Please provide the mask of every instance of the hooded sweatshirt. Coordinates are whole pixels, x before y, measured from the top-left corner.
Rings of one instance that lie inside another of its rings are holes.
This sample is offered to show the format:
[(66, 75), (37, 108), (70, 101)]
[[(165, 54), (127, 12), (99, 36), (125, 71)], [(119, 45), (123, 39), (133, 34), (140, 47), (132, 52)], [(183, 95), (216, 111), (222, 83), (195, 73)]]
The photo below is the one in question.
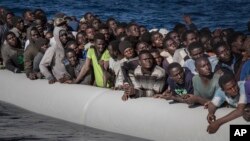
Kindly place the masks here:
[[(59, 80), (59, 79), (64, 77), (64, 75), (69, 75), (67, 72), (63, 63), (63, 61), (65, 57), (65, 52), (61, 42), (59, 38), (59, 32), (62, 30), (66, 30), (60, 27), (55, 27), (53, 33), (55, 41), (55, 44), (51, 44), (53, 45), (49, 48), (48, 48), (43, 57), (43, 58), (40, 63), (39, 67), (41, 72), (46, 78), (46, 79), (50, 80), (55, 78), (55, 79)], [(51, 69), (51, 71), (47, 68), (50, 67)]]

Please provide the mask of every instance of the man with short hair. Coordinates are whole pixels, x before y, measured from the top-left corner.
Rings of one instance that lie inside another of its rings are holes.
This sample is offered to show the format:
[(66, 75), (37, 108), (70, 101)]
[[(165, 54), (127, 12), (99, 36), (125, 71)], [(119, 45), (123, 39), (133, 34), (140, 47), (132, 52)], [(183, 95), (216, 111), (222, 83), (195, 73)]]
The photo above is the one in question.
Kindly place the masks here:
[(153, 57), (149, 51), (145, 50), (144, 50), (140, 52), (139, 57), (139, 64), (141, 65), (137, 66), (137, 67), (134, 72), (136, 83), (136, 85), (132, 86), (131, 85), (125, 88), (125, 91), (123, 97), (122, 95), (122, 100), (126, 101), (129, 97), (135, 97), (133, 98), (144, 97), (150, 97), (156, 94), (162, 93), (165, 83), (165, 70), (158, 66), (154, 63)]
[(181, 67), (181, 65), (175, 62), (173, 63), (171, 63), (168, 67), (168, 72), (169, 76), (167, 80), (168, 88), (162, 95), (158, 97), (163, 98), (167, 100), (173, 100), (179, 102), (184, 102), (184, 100), (188, 93), (189, 94), (193, 94), (193, 83), (192, 81), (193, 75), (190, 71), (189, 69)]
[(198, 73), (198, 75), (195, 75), (192, 80), (193, 81), (194, 95), (190, 95), (185, 101), (186, 102), (189, 104), (196, 104), (205, 105), (205, 103), (212, 99), (214, 95), (214, 94), (219, 87), (218, 82), (218, 80), (220, 76), (217, 74), (212, 72), (211, 64), (210, 63), (207, 57), (201, 57), (195, 60), (195, 66)]
[(195, 32), (191, 30), (188, 30), (184, 32), (182, 36), (183, 44), (184, 42), (184, 47), (182, 48), (177, 49), (175, 52), (173, 56), (173, 61), (176, 62), (178, 62), (182, 67), (184, 64), (185, 60), (189, 59), (190, 57), (188, 53), (187, 48), (190, 44), (197, 41), (197, 36)]
[(227, 44), (223, 42), (221, 42), (216, 45), (215, 46), (215, 52), (217, 56), (219, 61), (215, 67), (215, 71), (219, 71), (221, 73), (234, 73), (238, 81), (240, 77), (240, 73), (241, 69), (240, 66), (242, 61), (242, 57), (238, 56), (235, 56), (232, 52)]
[(5, 42), (2, 47), (1, 50), (1, 54), (3, 58), (3, 64), (5, 67), (7, 69), (15, 73), (21, 73), (19, 72), (23, 71), (24, 66), (23, 61), (23, 48), (22, 50), (20, 42), (17, 38), (16, 35), (12, 32), (7, 32), (5, 38)]
[[(219, 80), (220, 89), (217, 90), (211, 102), (209, 102), (208, 107), (208, 113), (209, 111), (207, 118), (209, 125), (207, 129), (208, 133), (214, 133), (218, 130), (221, 125), (239, 117), (243, 115), (243, 111), (245, 107), (246, 103), (246, 96), (244, 84), (244, 81), (237, 82), (233, 74), (229, 74), (225, 73), (227, 74), (222, 75)], [(236, 109), (228, 114), (218, 119), (217, 120), (214, 114), (215, 114), (217, 108), (222, 106), (221, 105), (225, 102), (227, 102), (230, 106), (235, 107), (236, 107)]]
[(74, 83), (79, 83), (82, 78), (90, 71), (91, 67), (93, 68), (94, 73), (95, 83), (97, 87), (110, 87), (109, 83), (107, 82), (106, 81), (105, 72), (108, 68), (108, 65), (110, 57), (108, 50), (106, 48), (106, 44), (104, 35), (100, 33), (97, 33), (94, 37), (94, 46), (92, 46), (88, 49), (87, 56), (85, 63), (76, 79), (75, 81), (74, 79)]

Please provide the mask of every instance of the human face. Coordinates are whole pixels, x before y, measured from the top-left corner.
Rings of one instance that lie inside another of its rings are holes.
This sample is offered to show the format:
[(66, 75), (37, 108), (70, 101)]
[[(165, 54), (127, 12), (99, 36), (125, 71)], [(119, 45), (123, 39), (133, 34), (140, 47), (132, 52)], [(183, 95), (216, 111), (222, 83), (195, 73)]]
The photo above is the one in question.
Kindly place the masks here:
[(243, 115), (243, 117), (245, 120), (249, 122), (250, 120), (250, 104), (246, 104), (248, 105), (244, 108)]
[(126, 48), (124, 51), (124, 57), (128, 59), (131, 58), (133, 58), (134, 54), (134, 50), (131, 46), (131, 48)]
[(112, 45), (108, 45), (108, 49), (110, 56), (114, 59), (118, 58), (117, 57), (117, 52), (112, 49)]
[(17, 43), (17, 36), (16, 38), (15, 34), (9, 34), (7, 37), (7, 42), (10, 46), (15, 47), (16, 47)]
[(117, 29), (116, 30), (116, 36), (118, 36), (122, 34), (125, 34), (125, 29), (121, 27)]
[(155, 34), (153, 37), (153, 43), (156, 48), (162, 48), (163, 46), (163, 36), (159, 33), (160, 34)]
[(97, 50), (99, 53), (103, 53), (105, 49), (105, 41), (101, 39), (97, 39), (95, 42), (95, 46)]
[(209, 63), (208, 59), (202, 59), (204, 60), (200, 60), (197, 65), (196, 68), (196, 69), (200, 76), (210, 76), (212, 74), (212, 70), (210, 62)]
[(25, 15), (25, 19), (29, 21), (34, 21), (34, 14), (30, 11), (28, 11)]
[(136, 48), (136, 51), (138, 55), (142, 50), (149, 50), (149, 48), (147, 44), (142, 42), (143, 43), (139, 43)]
[(77, 31), (84, 31), (84, 33), (88, 26), (86, 23), (81, 23), (80, 25), (79, 23), (79, 30)]
[(7, 24), (9, 25), (13, 25), (11, 20), (13, 16), (12, 14), (7, 14), (6, 19)]
[(216, 55), (218, 56), (218, 59), (224, 62), (229, 62), (231, 59), (231, 51), (227, 48), (228, 47), (223, 46), (219, 47), (216, 51)]
[(113, 31), (117, 26), (117, 25), (115, 21), (113, 20), (111, 20), (111, 22), (110, 20), (108, 24), (109, 28), (111, 28)]
[(210, 43), (210, 39), (206, 37), (202, 37), (201, 40), (202, 45), (203, 44), (205, 50), (208, 51), (212, 51), (212, 47)]
[(40, 36), (37, 30), (31, 30), (30, 35), (31, 35), (31, 39), (34, 40), (36, 40), (39, 36), (40, 38)]
[(153, 66), (153, 58), (151, 54), (149, 53), (145, 53), (139, 56), (139, 58), (140, 64), (143, 69), (151, 69)]
[(171, 79), (172, 79), (178, 84), (183, 84), (184, 82), (184, 72), (183, 68), (175, 67), (171, 69), (169, 73), (171, 74), (169, 74)]
[(202, 48), (196, 48), (192, 50), (191, 49), (190, 55), (194, 61), (195, 60), (198, 59), (198, 58), (203, 56), (204, 54), (204, 52)]
[(85, 45), (87, 41), (85, 36), (82, 34), (78, 34), (76, 38), (77, 44), (79, 45), (83, 45), (81, 44)]
[(79, 49), (76, 43), (74, 43), (68, 46), (68, 48), (70, 48), (74, 50), (77, 55), (79, 53)]
[(94, 39), (95, 31), (93, 28), (88, 28), (87, 27), (86, 32), (87, 39), (92, 40)]
[(42, 34), (44, 30), (44, 26), (45, 24), (41, 19), (37, 19), (34, 21), (37, 25), (36, 26), (40, 34), (41, 33)]
[(174, 33), (170, 34), (170, 38), (172, 38), (179, 46), (180, 42), (180, 38), (177, 32), (172, 32)]
[(98, 21), (100, 20), (94, 19), (92, 23), (92, 26), (97, 30), (98, 30), (101, 23)]
[(101, 32), (99, 33), (101, 33), (105, 36), (105, 40), (108, 41), (109, 41), (110, 37), (110, 35), (108, 29), (103, 29), (99, 31)]
[(177, 45), (175, 41), (171, 39), (169, 41), (168, 39), (165, 43), (167, 47), (168, 48), (166, 48), (169, 53), (173, 56), (177, 48)]
[(135, 37), (139, 37), (140, 35), (139, 29), (138, 26), (134, 25), (130, 27), (130, 35)]
[(235, 97), (239, 94), (239, 88), (237, 83), (236, 80), (232, 79), (232, 80), (228, 82), (222, 86), (223, 88), (222, 89), (225, 93), (227, 95), (234, 98)]
[(71, 66), (75, 66), (77, 63), (77, 59), (76, 54), (72, 52), (68, 52), (66, 55), (67, 59), (69, 62)]
[(95, 18), (94, 17), (92, 13), (88, 13), (90, 14), (87, 14), (86, 19), (87, 21), (91, 21)]
[(65, 45), (67, 43), (68, 39), (68, 35), (66, 31), (65, 30), (61, 30), (59, 33), (59, 38), (62, 44)]
[(243, 50), (243, 45), (245, 38), (244, 36), (238, 36), (238, 39), (237, 37), (235, 44), (234, 42), (234, 47), (235, 45), (237, 49), (240, 54), (241, 50)]
[(160, 54), (158, 52), (155, 52), (151, 53), (153, 57), (153, 58), (158, 66), (161, 66), (162, 64), (163, 59), (161, 55), (160, 57)]
[(49, 39), (50, 40), (53, 36), (53, 34), (49, 32), (47, 34), (46, 32), (45, 38)]
[(196, 34), (192, 33), (189, 33), (187, 36), (187, 40), (186, 41), (188, 47), (191, 43), (192, 43), (197, 41), (197, 37)]
[(140, 35), (145, 34), (143, 33), (147, 32), (147, 29), (144, 27), (140, 27)]
[(40, 50), (42, 53), (46, 53), (45, 52), (48, 48), (49, 47), (48, 44), (46, 44), (42, 46)]
[(24, 22), (25, 21), (22, 20), (18, 21), (18, 22), (16, 26), (16, 28), (20, 30), (21, 31), (25, 30), (24, 29)]

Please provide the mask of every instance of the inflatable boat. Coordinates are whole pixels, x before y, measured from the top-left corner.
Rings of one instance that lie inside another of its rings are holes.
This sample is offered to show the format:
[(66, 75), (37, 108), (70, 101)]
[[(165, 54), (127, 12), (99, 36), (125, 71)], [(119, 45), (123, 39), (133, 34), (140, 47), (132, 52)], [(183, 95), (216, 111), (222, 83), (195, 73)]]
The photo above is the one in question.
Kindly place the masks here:
[[(249, 124), (241, 117), (234, 120), (221, 126), (217, 133), (213, 134), (209, 134), (205, 131), (208, 125), (206, 118), (208, 112), (202, 107), (190, 108), (185, 104), (169, 104), (169, 102), (163, 99), (146, 98), (130, 99), (125, 102), (121, 100), (122, 91), (118, 91), (90, 86), (82, 85), (58, 84), (60, 83), (50, 84), (49, 85), (47, 80), (30, 80), (26, 78), (25, 74), (13, 74), (12, 72), (5, 70), (0, 70), (0, 100), (13, 104), (33, 112), (49, 116), (71, 122), (99, 129), (122, 134), (138, 137), (146, 139), (164, 141), (164, 140), (175, 141), (228, 141), (230, 132), (229, 131), (230, 125), (237, 124)], [(218, 118), (228, 113), (234, 109), (230, 108), (220, 108), (216, 113)]]

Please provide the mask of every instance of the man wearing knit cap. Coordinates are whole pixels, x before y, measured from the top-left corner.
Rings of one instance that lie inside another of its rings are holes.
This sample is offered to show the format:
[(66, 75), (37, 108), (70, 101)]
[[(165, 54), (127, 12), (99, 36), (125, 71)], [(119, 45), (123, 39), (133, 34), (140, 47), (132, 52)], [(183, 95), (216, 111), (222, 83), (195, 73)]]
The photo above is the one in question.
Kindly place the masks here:
[(120, 42), (119, 46), (119, 50), (121, 53), (127, 60), (133, 58), (135, 54), (134, 51), (134, 49), (131, 43), (130, 42), (125, 40), (125, 41)]
[(133, 73), (135, 69), (138, 65), (138, 57), (135, 57), (135, 53), (134, 49), (132, 45), (129, 41), (123, 40), (125, 41), (120, 42), (119, 46), (119, 50), (123, 56), (124, 57), (121, 61), (121, 72), (123, 73), (119, 73), (118, 78), (119, 79), (118, 86), (119, 88), (123, 88), (124, 84), (134, 85), (135, 81)]

